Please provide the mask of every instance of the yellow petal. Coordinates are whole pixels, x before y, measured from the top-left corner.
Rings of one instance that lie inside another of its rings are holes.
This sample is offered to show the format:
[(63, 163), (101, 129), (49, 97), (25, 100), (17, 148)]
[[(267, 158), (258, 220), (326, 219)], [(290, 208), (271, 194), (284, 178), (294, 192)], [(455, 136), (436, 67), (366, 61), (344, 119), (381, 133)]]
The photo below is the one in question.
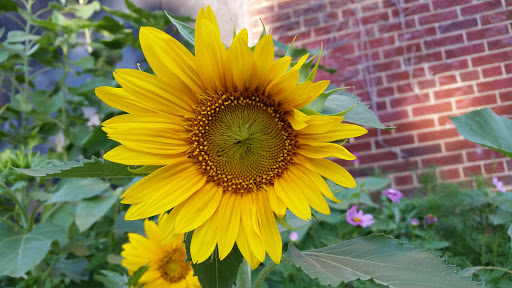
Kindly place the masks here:
[(192, 194), (203, 186), (206, 180), (205, 176), (201, 171), (197, 170), (197, 164), (188, 158), (172, 165), (165, 166), (154, 172), (136, 183), (123, 193), (121, 202), (127, 204), (133, 204), (125, 215), (126, 220), (133, 220), (145, 218), (162, 213), (170, 209), (184, 201)]
[(323, 133), (329, 130), (334, 128), (342, 122), (343, 118), (344, 117), (336, 116), (310, 115), (308, 120), (305, 122), (309, 125), (303, 129), (300, 133)]
[(176, 229), (177, 233), (182, 233), (190, 231), (198, 227), (211, 217), (218, 207), (222, 198), (222, 187), (213, 182), (209, 182), (196, 192), (189, 198), (181, 204), (182, 206), (176, 222)]
[[(243, 232), (247, 237), (248, 244), (252, 252), (257, 259), (262, 263), (265, 259), (265, 247), (264, 247), (259, 227), (259, 223), (258, 218), (257, 209), (252, 196), (253, 193), (247, 193), (242, 196), (241, 221), (241, 228), (239, 234)], [(264, 193), (263, 191), (258, 193)]]
[(146, 128), (142, 127), (135, 127), (131, 129), (127, 129), (110, 131), (107, 135), (110, 138), (122, 144), (131, 149), (156, 154), (176, 154), (184, 152), (190, 148), (190, 144), (186, 132), (177, 132), (172, 129), (166, 129), (148, 126)]
[(252, 269), (253, 270), (257, 268), (262, 261), (259, 260), (255, 255), (249, 246), (249, 243), (248, 238), (243, 229), (240, 229), (236, 239), (236, 243), (238, 248), (242, 255), (249, 264)]
[(303, 129), (308, 125), (307, 122), (310, 118), (311, 117), (298, 110), (294, 109), (293, 109), (287, 114), (287, 118), (290, 123), (295, 130), (299, 130)]
[(316, 98), (326, 89), (329, 84), (329, 81), (321, 81), (314, 83), (307, 81), (298, 85), (293, 89), (286, 93), (282, 95), (280, 101), (281, 105), (293, 107), (297, 109), (303, 107)]
[(296, 156), (299, 162), (302, 163), (322, 176), (332, 181), (341, 186), (349, 188), (353, 188), (357, 186), (356, 182), (350, 173), (345, 169), (339, 165), (329, 160), (325, 159), (314, 159), (299, 155)]
[(267, 195), (268, 193), (269, 204), (271, 208), (276, 215), (281, 218), (285, 216), (287, 207), (286, 206), (282, 200), (278, 197), (276, 193), (273, 185), (269, 185), (266, 187)]
[(289, 67), (291, 61), (291, 57), (282, 57), (273, 62), (270, 68), (269, 72), (267, 76), (267, 80), (262, 88), (263, 89), (267, 89), (269, 85), (276, 81), (278, 79), (285, 74)]
[(155, 165), (157, 166), (170, 164), (180, 160), (186, 158), (187, 155), (183, 153), (179, 154), (160, 154), (152, 153), (131, 149), (125, 146), (120, 145), (106, 153), (103, 158), (110, 161), (127, 165)]
[(217, 231), (218, 214), (219, 210), (217, 210), (207, 221), (197, 228), (194, 231), (191, 242), (190, 251), (193, 264), (202, 262), (208, 258), (212, 253), (217, 243), (218, 236)]
[(307, 59), (309, 55), (309, 53), (308, 53), (304, 55), (297, 61), (297, 62), (288, 72), (294, 71), (298, 71), (300, 69)]
[(148, 103), (159, 110), (159, 111), (173, 115), (183, 115), (187, 116), (192, 115), (193, 107), (195, 103), (186, 97), (178, 97), (172, 94), (167, 85), (160, 80), (155, 76), (141, 71), (130, 69), (119, 69), (115, 71), (114, 76), (118, 82), (127, 92)]
[(337, 125), (333, 128), (328, 130), (323, 133), (302, 133), (304, 132), (298, 133), (298, 138), (299, 142), (308, 144), (315, 143), (323, 143), (337, 141), (347, 138), (355, 137), (363, 135), (367, 133), (366, 129), (358, 125), (341, 123)]
[(116, 108), (129, 113), (149, 113), (158, 111), (160, 110), (150, 105), (145, 101), (129, 93), (123, 88), (116, 88), (104, 86), (95, 89), (95, 92), (98, 98), (99, 98), (108, 105), (112, 107)]
[(325, 181), (318, 173), (304, 165), (297, 163), (296, 164), (295, 168), (299, 169), (308, 175), (309, 179), (312, 181), (315, 186), (319, 188), (321, 193), (328, 198), (333, 201), (337, 203), (341, 203), (333, 194), (331, 190)]
[(299, 186), (290, 179), (286, 174), (286, 173), (275, 179), (274, 184), (275, 191), (277, 195), (284, 203), (288, 208), (288, 209), (301, 219), (307, 220), (311, 219), (311, 211), (309, 207), (309, 203), (301, 191)]
[(262, 37), (256, 45), (253, 54), (255, 59), (257, 59), (258, 75), (257, 77), (258, 83), (257, 85), (262, 91), (266, 83), (269, 76), (269, 72), (274, 61), (274, 47), (272, 37), (271, 35), (267, 35)]
[(129, 130), (135, 128), (147, 128), (145, 127), (158, 128), (172, 130), (176, 132), (187, 132), (188, 130), (184, 127), (185, 123), (183, 118), (174, 116), (168, 114), (154, 113), (146, 113), (142, 114), (125, 114), (114, 117), (109, 119), (102, 123), (102, 126), (104, 126), (103, 130), (108, 133), (111, 131), (120, 130)]
[(351, 160), (356, 159), (356, 156), (349, 152), (347, 149), (340, 145), (332, 143), (316, 143), (304, 144), (300, 143), (297, 152), (310, 158), (321, 158), (334, 157), (342, 159)]
[(232, 75), (235, 83), (239, 90), (253, 90), (257, 83), (257, 68), (255, 60), (249, 47), (248, 46), (248, 34), (247, 29), (242, 29), (234, 39), (229, 50), (228, 55), (231, 59), (230, 62), (232, 65), (233, 72)]
[(184, 82), (195, 94), (205, 94), (205, 88), (196, 70), (194, 56), (178, 41), (164, 32), (151, 27), (141, 27), (139, 34), (140, 43), (144, 54), (149, 64), (159, 79), (165, 82), (174, 82), (178, 78)]
[(280, 95), (285, 93), (291, 90), (296, 86), (299, 79), (299, 71), (294, 70), (296, 71), (291, 71), (285, 74), (267, 86), (267, 88), (266, 93), (272, 97), (272, 99), (277, 99), (281, 96)]
[(267, 195), (264, 191), (260, 191), (252, 194), (257, 207), (258, 211), (259, 222), (263, 241), (266, 250), (270, 257), (276, 264), (280, 263), (282, 252), (282, 242), (281, 238), (276, 222), (274, 215), (269, 205)]
[(218, 241), (219, 259), (222, 260), (227, 256), (232, 249), (239, 231), (241, 214), (241, 195), (238, 193), (231, 193), (229, 192), (224, 195), (219, 208), (219, 216), (216, 224), (218, 228)]
[(164, 213), (160, 215), (160, 217), (158, 221), (158, 225), (161, 231), (162, 237), (162, 243), (168, 243), (174, 241), (177, 235), (175, 227), (176, 220), (177, 216), (180, 213), (173, 213), (174, 210), (180, 210), (181, 206), (181, 204), (178, 205), (172, 209), (170, 213)]
[(302, 165), (298, 163), (290, 164), (286, 172), (292, 181), (297, 184), (301, 188), (300, 192), (298, 190), (296, 194), (302, 193), (305, 197), (311, 206), (313, 208), (319, 212), (325, 214), (330, 214), (330, 211), (326, 201), (322, 194), (320, 189), (311, 179), (308, 174), (302, 170), (297, 167)]

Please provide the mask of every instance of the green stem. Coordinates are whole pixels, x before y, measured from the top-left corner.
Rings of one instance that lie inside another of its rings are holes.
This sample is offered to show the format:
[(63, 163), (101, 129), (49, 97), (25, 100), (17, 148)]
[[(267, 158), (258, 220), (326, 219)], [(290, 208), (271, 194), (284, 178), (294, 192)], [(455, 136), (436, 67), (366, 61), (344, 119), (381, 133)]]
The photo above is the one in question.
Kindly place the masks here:
[[(28, 100), (29, 88), (29, 57), (27, 54), (30, 48), (29, 41), (28, 39), (25, 40), (25, 44), (24, 63), (24, 95), (26, 100)], [(29, 14), (33, 12), (31, 10), (33, 2), (32, 0), (31, 0), (27, 0), (26, 5), (26, 10)], [(31, 24), (30, 19), (26, 19), (27, 23), (25, 27), (25, 33), (28, 34), (30, 33), (30, 28)], [(25, 113), (22, 113), (22, 129), (24, 133), (26, 125), (26, 117)]]
[[(278, 266), (278, 264), (271, 262), (269, 265), (265, 266), (265, 267), (258, 275), (255, 281), (254, 288), (260, 288), (264, 281), (268, 275), (274, 268)], [(281, 263), (287, 261), (287, 258), (284, 254), (283, 257), (281, 259)]]
[(497, 270), (509, 273), (510, 274), (512, 274), (512, 270), (506, 269), (506, 268), (491, 266), (482, 266), (475, 270), (475, 271), (478, 270)]
[(51, 264), (50, 266), (45, 273), (42, 279), (42, 282), (41, 287), (44, 287), (46, 281), (50, 273), (53, 269), (54, 267), (57, 263), (64, 255), (65, 254), (62, 254), (55, 258), (55, 259)]
[(237, 277), (237, 288), (251, 288), (251, 268), (248, 263), (244, 257), (243, 261), (240, 266), (239, 269)]

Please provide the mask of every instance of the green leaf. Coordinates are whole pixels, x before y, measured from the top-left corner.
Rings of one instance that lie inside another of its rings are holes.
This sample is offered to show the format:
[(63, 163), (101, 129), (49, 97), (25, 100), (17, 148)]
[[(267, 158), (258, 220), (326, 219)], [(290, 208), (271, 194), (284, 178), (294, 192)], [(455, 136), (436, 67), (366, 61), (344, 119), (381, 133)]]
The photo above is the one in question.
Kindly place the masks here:
[(511, 250), (512, 248), (512, 226), (511, 224), (507, 232), (507, 233), (511, 238)]
[(9, 102), (9, 107), (21, 112), (30, 112), (32, 109), (32, 105), (28, 99), (22, 94), (16, 94), (11, 100), (10, 104)]
[(83, 5), (78, 4), (76, 5), (72, 5), (71, 8), (76, 16), (77, 16), (83, 19), (87, 19), (91, 17), (93, 14), (101, 9), (101, 4), (97, 1), (93, 1), (93, 2)]
[(259, 41), (260, 40), (265, 36), (266, 36), (266, 29), (264, 24), (262, 20), (260, 19), (262, 18), (259, 19), (262, 26), (262, 32), (259, 37)]
[(75, 223), (79, 229), (80, 232), (83, 232), (91, 226), (102, 217), (119, 198), (116, 194), (112, 193), (112, 194), (105, 196), (97, 196), (93, 198), (89, 199), (83, 199), (79, 201), (76, 210), (75, 219)]
[[(222, 287), (232, 287), (237, 277), (239, 267), (243, 258), (236, 245), (235, 245), (230, 253), (221, 261), (218, 256), (217, 248), (213, 251), (213, 256), (201, 263), (191, 264), (194, 271), (194, 276), (197, 276), (201, 286), (206, 288), (215, 287), (215, 288)], [(184, 243), (186, 248), (187, 256), (186, 261), (190, 261), (190, 245), (193, 233), (194, 232), (190, 232), (185, 235)]]
[(313, 69), (309, 75), (306, 80), (307, 81), (313, 82), (316, 75), (316, 73), (318, 69), (321, 58), (323, 46), (322, 44), (319, 54), (318, 52), (318, 59)]
[(105, 287), (112, 288), (125, 288), (126, 276), (120, 274), (116, 272), (107, 270), (102, 270), (101, 273), (105, 274), (103, 275), (95, 275), (94, 278), (99, 281), (106, 285), (105, 286)]
[(110, 184), (100, 179), (96, 178), (80, 178), (78, 179), (75, 178), (71, 179), (63, 179), (60, 184), (61, 188), (53, 196), (47, 203), (47, 204), (59, 202), (63, 202), (78, 201), (85, 198), (89, 198), (98, 195), (102, 193), (110, 187)]
[(13, 232), (6, 229), (4, 224), (0, 223), (0, 251), (2, 251), (2, 257), (0, 257), (0, 275), (7, 275), (13, 277), (19, 277), (23, 275), (30, 269), (39, 264), (46, 255), (50, 248), (52, 242), (61, 236), (63, 233), (62, 227), (56, 225), (48, 222), (44, 222), (37, 224), (33, 230), (26, 234), (18, 235)]
[(336, 287), (342, 282), (347, 282), (359, 279), (364, 280), (372, 279), (377, 283), (395, 288), (422, 288), (427, 287), (448, 288), (465, 287), (463, 288), (483, 287), (483, 285), (475, 282), (471, 282), (469, 277), (459, 276), (460, 269), (453, 266), (445, 265), (442, 259), (430, 253), (411, 246), (404, 246), (394, 239), (380, 234), (346, 241), (319, 249), (301, 252), (290, 244), (287, 254), (288, 259), (301, 268), (312, 278), (317, 278), (321, 284)]
[(42, 90), (36, 90), (31, 96), (32, 102), (33, 100), (35, 110), (40, 113), (49, 114), (53, 113), (59, 110), (64, 104), (64, 95), (62, 92), (58, 92), (54, 97), (50, 97), (50, 91)]
[(84, 160), (77, 162), (65, 162), (55, 163), (44, 167), (40, 167), (25, 169), (17, 168), (13, 167), (15, 170), (28, 175), (38, 177), (70, 178), (79, 178), (100, 177), (104, 178), (109, 177), (129, 177), (140, 176), (140, 174), (134, 174), (128, 170), (128, 166), (93, 157), (91, 160)]
[(52, 275), (59, 275), (63, 274), (71, 279), (76, 282), (79, 282), (83, 280), (87, 280), (89, 277), (89, 271), (87, 271), (88, 262), (83, 258), (76, 258), (74, 259), (60, 259), (55, 266), (52, 271)]
[[(16, 12), (19, 7), (18, 3), (16, 1), (10, 0), (0, 0), (0, 11), (5, 12)], [(1, 38), (1, 34), (0, 36)]]
[(186, 40), (193, 45), (195, 45), (195, 28), (192, 27), (174, 18), (166, 12), (165, 13), (170, 20), (177, 28), (179, 32), (185, 39)]
[(9, 52), (6, 50), (0, 50), (0, 62), (4, 62), (9, 56)]
[[(322, 92), (319, 96), (307, 105), (305, 107), (298, 109), (301, 111), (309, 115), (319, 113), (321, 112), (327, 99), (333, 94), (338, 91), (345, 89), (347, 88), (345, 87), (341, 87), (343, 88), (337, 88)], [(310, 110), (313, 112), (308, 112)]]
[(286, 231), (289, 230), (298, 230), (306, 226), (307, 226), (311, 225), (312, 221), (307, 221), (302, 219), (298, 217), (290, 211), (288, 209), (284, 218), (275, 217), (277, 222), (280, 226), (278, 226), (280, 232)]
[(36, 40), (40, 38), (40, 36), (27, 33), (24, 31), (18, 30), (14, 30), (16, 31), (10, 31), (7, 36), (6, 42), (9, 43), (17, 43), (25, 41), (34, 40)]
[(497, 115), (489, 108), (484, 108), (459, 116), (450, 118), (455, 125), (461, 135), (468, 140), (497, 151), (512, 159), (512, 120)]
[(150, 266), (146, 265), (138, 268), (129, 279), (126, 283), (129, 287), (135, 286), (140, 279), (149, 268), (149, 267)]

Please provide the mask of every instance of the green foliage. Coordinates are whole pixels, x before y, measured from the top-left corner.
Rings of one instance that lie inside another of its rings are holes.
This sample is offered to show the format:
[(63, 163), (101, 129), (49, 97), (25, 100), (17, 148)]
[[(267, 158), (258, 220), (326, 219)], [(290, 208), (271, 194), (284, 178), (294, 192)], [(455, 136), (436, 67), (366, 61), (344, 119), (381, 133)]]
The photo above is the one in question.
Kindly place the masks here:
[(484, 108), (482, 109), (473, 111), (463, 115), (455, 117), (450, 117), (453, 122), (462, 136), (471, 141), (481, 145), (495, 150), (512, 159), (512, 119), (508, 119), (497, 115), (489, 108)]
[(448, 288), (459, 287), (482, 287), (482, 285), (474, 282), (470, 284), (470, 277), (459, 276), (459, 268), (446, 266), (440, 258), (424, 251), (419, 250), (412, 246), (402, 246), (395, 240), (381, 234), (345, 241), (338, 244), (304, 252), (298, 250), (291, 244), (287, 253), (288, 259), (301, 268), (312, 278), (318, 278), (321, 284), (336, 287), (342, 282), (347, 282), (359, 279), (364, 280), (372, 279), (376, 282), (390, 287), (405, 288), (425, 287), (425, 285)]

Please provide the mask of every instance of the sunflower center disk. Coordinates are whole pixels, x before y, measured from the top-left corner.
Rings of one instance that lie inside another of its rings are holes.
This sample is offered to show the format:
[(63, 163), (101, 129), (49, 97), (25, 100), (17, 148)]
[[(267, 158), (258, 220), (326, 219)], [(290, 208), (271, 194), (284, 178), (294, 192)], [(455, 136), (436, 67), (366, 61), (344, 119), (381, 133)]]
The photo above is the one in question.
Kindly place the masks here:
[(264, 98), (257, 92), (225, 92), (227, 93), (212, 94), (205, 96), (196, 109), (195, 115), (189, 120), (190, 136), (192, 147), (190, 151), (191, 157), (200, 161), (200, 167), (207, 176), (208, 180), (220, 184), (225, 191), (231, 191), (241, 193), (252, 192), (268, 184), (272, 184), (275, 178), (283, 172), (291, 161), (295, 153), (297, 143), (296, 134), (285, 116), (285, 112), (281, 109), (271, 100)]
[(159, 262), (158, 268), (162, 276), (167, 282), (171, 283), (175, 283), (181, 281), (185, 279), (192, 268), (191, 267), (190, 262), (185, 262), (186, 257), (185, 250), (176, 248), (171, 250), (170, 250), (163, 256)]

